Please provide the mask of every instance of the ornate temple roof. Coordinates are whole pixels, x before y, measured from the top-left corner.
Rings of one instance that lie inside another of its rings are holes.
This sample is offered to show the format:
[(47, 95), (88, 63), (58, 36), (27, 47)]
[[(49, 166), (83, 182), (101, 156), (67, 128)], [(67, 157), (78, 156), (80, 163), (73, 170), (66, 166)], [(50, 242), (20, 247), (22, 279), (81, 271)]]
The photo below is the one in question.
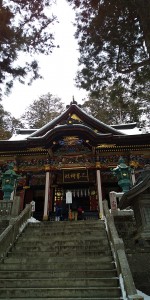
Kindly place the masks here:
[(70, 126), (79, 124), (90, 128), (95, 131), (102, 134), (106, 134), (110, 133), (118, 135), (122, 135), (122, 133), (108, 125), (98, 120), (92, 116), (90, 116), (77, 105), (75, 104), (71, 104), (68, 109), (56, 118), (44, 126), (33, 133), (30, 137), (35, 137), (42, 136), (48, 132), (49, 131), (53, 129), (57, 126), (64, 125)]
[(135, 134), (128, 135), (123, 133), (122, 129), (129, 127), (134, 130), (136, 122), (132, 124), (125, 126), (121, 125), (113, 126), (108, 125), (98, 120), (84, 111), (73, 101), (70, 106), (60, 115), (53, 120), (48, 123), (40, 129), (17, 129), (16, 136), (7, 141), (0, 141), (0, 151), (10, 150), (14, 151), (17, 149), (26, 149), (30, 147), (39, 147), (50, 148), (56, 142), (60, 139), (62, 139), (66, 136), (77, 136), (85, 140), (89, 140), (89, 144), (95, 147), (101, 144), (124, 145), (132, 145), (136, 144), (140, 145), (149, 144), (150, 142), (150, 134), (143, 134), (139, 135)]

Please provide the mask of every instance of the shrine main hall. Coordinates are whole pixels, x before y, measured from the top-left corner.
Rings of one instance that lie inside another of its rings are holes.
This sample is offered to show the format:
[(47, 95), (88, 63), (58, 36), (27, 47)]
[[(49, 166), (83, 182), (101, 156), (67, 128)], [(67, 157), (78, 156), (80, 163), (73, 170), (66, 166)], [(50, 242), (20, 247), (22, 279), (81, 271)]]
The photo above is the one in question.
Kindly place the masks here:
[[(26, 204), (35, 201), (35, 208), (34, 217), (40, 220), (48, 220), (50, 215), (54, 214), (56, 206), (64, 207), (66, 205), (66, 192), (71, 191), (72, 199), (70, 206), (72, 212), (76, 212), (80, 205), (86, 214), (92, 214), (96, 213), (101, 217), (103, 213), (103, 207), (102, 203), (105, 198), (109, 201), (109, 193), (112, 191), (119, 192), (121, 191), (117, 183), (117, 179), (111, 170), (118, 165), (119, 158), (122, 157), (127, 165), (131, 167), (132, 171), (132, 180), (134, 184), (139, 175), (146, 165), (150, 164), (150, 133), (143, 133), (142, 129), (138, 128), (136, 123), (116, 125), (109, 126), (91, 116), (79, 107), (76, 103), (72, 102), (68, 108), (60, 115), (41, 128), (39, 129), (18, 129), (13, 137), (9, 140), (0, 141), (0, 166), (3, 173), (9, 163), (13, 161), (15, 172), (19, 175), (16, 187), (16, 195), (20, 196), (21, 202), (20, 211), (24, 208)], [(0, 191), (0, 199), (3, 198), (2, 188)]]

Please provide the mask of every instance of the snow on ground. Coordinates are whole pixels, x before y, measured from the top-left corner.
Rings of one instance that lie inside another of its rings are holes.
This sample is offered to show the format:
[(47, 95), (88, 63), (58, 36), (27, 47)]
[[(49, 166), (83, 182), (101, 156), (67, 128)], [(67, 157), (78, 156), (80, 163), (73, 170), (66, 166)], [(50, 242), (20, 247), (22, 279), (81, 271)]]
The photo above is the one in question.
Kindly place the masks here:
[(142, 296), (144, 299), (145, 300), (150, 300), (150, 296), (147, 295), (138, 290), (137, 291), (138, 295)]
[(39, 223), (40, 221), (35, 219), (34, 217), (30, 217), (32, 218), (28, 219), (28, 223)]
[(37, 220), (36, 219), (32, 217), (30, 218), (25, 222), (23, 223), (19, 229), (19, 233), (21, 233), (24, 229), (28, 223), (37, 223), (41, 222)]

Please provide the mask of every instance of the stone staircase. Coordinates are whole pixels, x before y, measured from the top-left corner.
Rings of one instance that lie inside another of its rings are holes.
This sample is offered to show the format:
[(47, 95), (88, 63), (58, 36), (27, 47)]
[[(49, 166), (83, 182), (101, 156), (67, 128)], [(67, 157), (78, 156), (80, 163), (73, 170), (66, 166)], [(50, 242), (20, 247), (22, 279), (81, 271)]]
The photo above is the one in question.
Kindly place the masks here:
[(84, 299), (82, 300), (91, 299), (98, 300), (103, 299), (112, 300), (123, 299), (115, 266), (108, 240), (105, 228), (104, 222), (99, 220), (91, 221), (63, 222), (51, 222), (29, 223), (16, 242), (11, 251), (0, 265), (0, 299), (35, 299), (67, 300)]
[(9, 221), (7, 220), (0, 220), (0, 234), (6, 229), (9, 224)]

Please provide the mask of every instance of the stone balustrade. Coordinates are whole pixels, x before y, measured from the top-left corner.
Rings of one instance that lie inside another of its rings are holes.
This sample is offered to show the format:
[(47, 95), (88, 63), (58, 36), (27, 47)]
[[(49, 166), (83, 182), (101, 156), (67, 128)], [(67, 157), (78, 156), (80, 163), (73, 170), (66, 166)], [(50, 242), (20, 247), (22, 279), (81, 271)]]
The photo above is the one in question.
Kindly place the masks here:
[(13, 201), (8, 201), (0, 200), (0, 219), (6, 219), (10, 217), (12, 210)]
[(109, 239), (112, 246), (112, 250), (114, 254), (114, 258), (116, 262), (117, 270), (119, 278), (123, 278), (123, 283), (127, 299), (132, 300), (144, 300), (144, 298), (143, 297), (138, 295), (135, 286), (132, 275), (130, 269), (125, 252), (123, 240), (119, 237), (114, 223), (114, 219), (112, 215), (110, 214), (107, 201), (105, 199), (103, 202), (105, 221), (106, 219), (106, 227), (108, 234)]
[(31, 217), (31, 204), (28, 204), (18, 217), (10, 219), (9, 226), (4, 230), (0, 236), (0, 260), (3, 260), (5, 256), (10, 249), (21, 232), (23, 227), (27, 224), (27, 220)]

